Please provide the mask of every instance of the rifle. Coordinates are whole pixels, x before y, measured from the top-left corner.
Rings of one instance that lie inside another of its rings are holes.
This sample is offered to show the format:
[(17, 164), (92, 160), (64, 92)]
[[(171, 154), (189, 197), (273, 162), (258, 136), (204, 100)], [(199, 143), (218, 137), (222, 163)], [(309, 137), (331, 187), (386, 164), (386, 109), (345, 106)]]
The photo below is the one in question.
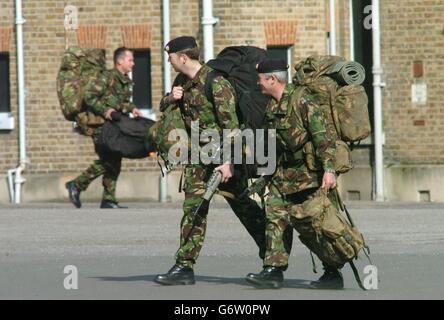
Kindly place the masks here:
[(219, 171), (214, 171), (210, 177), (207, 183), (207, 187), (203, 196), (202, 197), (201, 201), (194, 211), (192, 215), (192, 218), (193, 224), (184, 240), (186, 242), (188, 241), (192, 231), (195, 227), (197, 218), (201, 209), (204, 204), (209, 204), (219, 185), (221, 181), (222, 175), (223, 174)]
[(257, 179), (248, 187), (241, 193), (240, 198), (247, 198), (256, 193), (260, 195), (267, 185), (271, 179), (271, 176), (261, 176), (261, 177)]

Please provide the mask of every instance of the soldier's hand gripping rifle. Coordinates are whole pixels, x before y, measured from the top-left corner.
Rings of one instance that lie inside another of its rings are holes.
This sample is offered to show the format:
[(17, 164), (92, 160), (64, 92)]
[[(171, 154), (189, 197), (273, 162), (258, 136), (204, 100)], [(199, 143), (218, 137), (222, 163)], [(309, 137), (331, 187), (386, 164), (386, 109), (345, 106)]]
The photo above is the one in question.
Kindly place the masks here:
[(204, 203), (208, 203), (210, 202), (218, 187), (221, 181), (222, 177), (222, 173), (219, 171), (214, 171), (210, 177), (207, 183), (207, 187), (201, 201), (199, 205), (196, 209), (195, 211), (195, 215), (199, 213), (200, 209)]
[(193, 222), (190, 230), (184, 240), (186, 242), (188, 241), (191, 234), (196, 224), (196, 221), (199, 216), (199, 213), (203, 205), (207, 205), (209, 204), (219, 185), (221, 181), (222, 177), (222, 173), (219, 171), (214, 171), (210, 177), (207, 183), (207, 187), (203, 196), (199, 204), (194, 211), (191, 218)]

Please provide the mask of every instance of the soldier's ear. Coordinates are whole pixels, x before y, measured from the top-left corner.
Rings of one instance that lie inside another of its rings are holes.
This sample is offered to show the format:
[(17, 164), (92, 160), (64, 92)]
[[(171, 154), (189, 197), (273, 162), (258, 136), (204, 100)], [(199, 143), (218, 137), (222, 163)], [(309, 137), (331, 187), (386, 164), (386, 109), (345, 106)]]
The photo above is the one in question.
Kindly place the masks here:
[(272, 85), (273, 85), (277, 82), (279, 81), (276, 75), (274, 74), (273, 73), (270, 77), (272, 80)]
[(188, 58), (189, 57), (185, 54), (180, 54), (180, 62), (181, 60), (182, 64), (185, 64), (187, 62)]
[(124, 58), (120, 58), (116, 59), (115, 67), (116, 66), (118, 66), (122, 64), (121, 62), (123, 59)]

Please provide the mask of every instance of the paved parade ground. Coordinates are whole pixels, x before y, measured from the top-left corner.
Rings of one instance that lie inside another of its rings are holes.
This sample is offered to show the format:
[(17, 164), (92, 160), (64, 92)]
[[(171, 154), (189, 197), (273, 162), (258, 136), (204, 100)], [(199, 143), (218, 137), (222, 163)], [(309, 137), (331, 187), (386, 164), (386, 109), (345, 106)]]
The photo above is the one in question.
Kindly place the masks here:
[[(373, 262), (379, 281), (377, 290), (363, 292), (356, 284), (350, 267), (344, 267), (345, 289), (340, 291), (312, 290), (306, 284), (320, 276), (313, 273), (310, 255), (295, 236), (289, 269), (285, 274), (284, 288), (277, 290), (260, 290), (250, 287), (243, 279), (248, 272), (260, 272), (261, 266), (254, 243), (229, 209), (222, 204), (213, 205), (210, 211), (207, 238), (199, 260), (195, 268), (197, 282), (195, 286), (163, 287), (153, 282), (154, 275), (167, 271), (173, 264), (173, 255), (178, 246), (179, 226), (181, 215), (181, 204), (138, 203), (121, 203), (131, 208), (126, 210), (100, 210), (97, 203), (86, 203), (79, 211), (67, 203), (50, 203), (28, 204), (16, 207), (11, 205), (0, 205), (0, 299), (165, 299), (180, 300), (207, 299), (214, 300), (237, 299), (241, 300), (330, 299), (444, 299), (444, 204), (401, 204), (351, 203), (349, 207), (356, 223), (363, 233), (371, 249)], [(364, 280), (364, 269), (369, 263), (363, 254), (357, 265)], [(74, 280), (77, 273), (78, 278), (76, 290)]]

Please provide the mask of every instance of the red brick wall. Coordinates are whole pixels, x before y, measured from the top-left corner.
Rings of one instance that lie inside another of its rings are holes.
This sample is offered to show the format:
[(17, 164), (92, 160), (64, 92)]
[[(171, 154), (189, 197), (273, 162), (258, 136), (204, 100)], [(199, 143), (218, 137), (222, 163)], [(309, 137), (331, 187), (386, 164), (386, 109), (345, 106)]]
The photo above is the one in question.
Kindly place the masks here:
[(296, 61), (310, 54), (317, 53), (325, 53), (326, 48), (325, 35), (325, 0), (302, 1), (294, 0), (284, 1), (272, 0), (238, 1), (214, 0), (214, 15), (220, 18), (220, 22), (215, 29), (215, 52), (218, 52), (228, 45), (243, 44), (247, 43), (261, 47), (266, 47), (266, 40), (264, 26), (264, 22), (281, 20), (284, 21), (295, 21), (297, 25), (293, 55), (293, 61)]
[[(442, 33), (444, 26), (444, 2), (440, 0), (418, 1), (381, 1), (382, 41), (382, 48), (384, 75), (387, 86), (384, 90), (383, 108), (384, 116), (384, 129), (386, 136), (385, 157), (387, 162), (392, 163), (421, 164), (435, 164), (444, 162), (444, 140), (441, 135), (444, 130), (444, 105), (443, 101), (444, 93), (444, 37)], [(414, 106), (411, 101), (411, 87), (414, 82), (413, 71), (413, 63), (417, 60), (423, 60), (425, 72), (423, 79), (419, 79), (428, 85), (428, 100), (426, 106)]]
[[(18, 159), (18, 131), (17, 129), (10, 132), (6, 132), (0, 131), (0, 175), (4, 175), (8, 169), (16, 166)], [(14, 117), (17, 119), (17, 114), (16, 109), (17, 101), (15, 93), (17, 89), (16, 82), (16, 76), (15, 37), (15, 32), (11, 32), (10, 47), (10, 79), (11, 101), (11, 106)], [(14, 1), (0, 1), (0, 27), (7, 28), (14, 28)]]
[[(71, 124), (62, 118), (57, 99), (55, 81), (60, 61), (65, 45), (64, 17), (63, 13), (64, 5), (63, 1), (25, 1), (23, 5), (23, 15), (27, 22), (24, 26), (25, 73), (26, 91), (26, 118), (27, 154), (31, 161), (27, 173), (50, 173), (75, 172), (86, 168), (96, 157), (90, 139), (72, 132)], [(79, 25), (103, 25), (107, 27), (106, 48), (109, 68), (112, 66), (112, 54), (114, 49), (123, 44), (121, 26), (126, 25), (148, 23), (160, 31), (160, 4), (156, 1), (114, 1), (111, 7), (109, 1), (71, 1), (70, 4), (79, 7)], [(0, 134), (0, 170), (5, 171), (17, 164), (17, 129), (8, 134)], [(152, 77), (157, 80), (162, 78), (160, 49), (161, 33), (156, 31), (153, 35), (152, 48)], [(14, 26), (14, 1), (9, 1), (1, 6), (2, 22), (5, 26)], [(126, 170), (145, 170), (149, 167), (155, 169), (155, 160), (145, 161), (124, 160)], [(12, 106), (14, 112), (17, 108), (15, 78), (15, 49), (12, 53), (11, 73), (12, 87)], [(157, 105), (162, 89), (162, 81), (153, 81), (153, 103)], [(70, 44), (76, 44), (75, 33), (69, 34)]]
[[(423, 163), (442, 163), (444, 159), (444, 142), (440, 136), (444, 126), (444, 107), (440, 101), (444, 93), (443, 81), (444, 73), (444, 37), (441, 32), (444, 26), (444, 3), (438, 0), (420, 1), (382, 1), (383, 63), (387, 87), (384, 91), (384, 128), (387, 140), (385, 156), (389, 162)], [(28, 0), (23, 2), (23, 14), (27, 21), (24, 26), (27, 140), (27, 149), (31, 162), (27, 173), (52, 173), (79, 172), (96, 159), (90, 139), (73, 133), (69, 124), (61, 115), (56, 94), (55, 81), (60, 61), (65, 45), (65, 33), (63, 23), (64, 1)], [(293, 21), (297, 24), (294, 39), (293, 62), (314, 53), (326, 54), (326, 0), (301, 1), (297, 0), (238, 0), (213, 0), (214, 15), (220, 19), (214, 30), (215, 54), (228, 45), (250, 44), (262, 47), (267, 46), (264, 23), (278, 21)], [(68, 3), (79, 8), (79, 25), (106, 25), (106, 52), (110, 68), (113, 49), (123, 44), (122, 27), (132, 25), (149, 25), (151, 29), (152, 83), (153, 108), (157, 110), (159, 100), (163, 93), (162, 72), (162, 20), (161, 1), (133, 0), (97, 1), (73, 0)], [(202, 13), (201, 0), (172, 0), (170, 9), (171, 15), (171, 37), (187, 34), (202, 39), (201, 17)], [(424, 81), (428, 84), (429, 96), (428, 104), (423, 108), (411, 105), (412, 63), (416, 60), (423, 60), (425, 67)], [(9, 133), (0, 133), (0, 172), (5, 172), (16, 165), (18, 152), (18, 128)], [(338, 54), (349, 56), (349, 37), (348, 0), (337, 0), (338, 32)], [(0, 1), (0, 27), (14, 27), (14, 1)], [(17, 118), (15, 43), (15, 31), (11, 40), (11, 86), (13, 115)], [(140, 161), (124, 160), (124, 170), (157, 170), (154, 159)], [(76, 43), (76, 33), (69, 33), (69, 43)], [(425, 126), (415, 126), (413, 122), (425, 120)]]

